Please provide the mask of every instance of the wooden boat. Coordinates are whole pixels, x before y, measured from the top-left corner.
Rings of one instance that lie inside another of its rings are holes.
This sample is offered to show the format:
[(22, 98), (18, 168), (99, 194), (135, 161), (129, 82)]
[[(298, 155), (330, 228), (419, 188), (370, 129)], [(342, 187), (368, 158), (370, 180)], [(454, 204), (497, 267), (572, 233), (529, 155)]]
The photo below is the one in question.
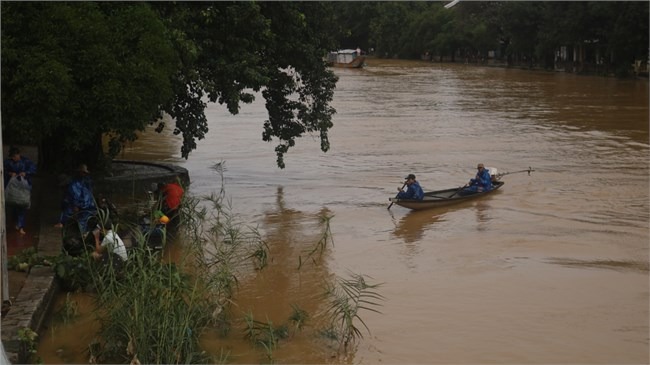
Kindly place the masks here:
[(355, 50), (349, 49), (344, 49), (346, 50), (341, 50), (330, 52), (327, 57), (327, 61), (329, 65), (333, 67), (348, 68), (360, 68), (364, 66), (365, 62), (365, 56), (361, 55)]
[(408, 199), (392, 198), (389, 199), (392, 203), (409, 209), (420, 210), (445, 206), (469, 200), (480, 198), (490, 194), (497, 190), (504, 185), (504, 181), (492, 181), (492, 190), (485, 192), (472, 192), (464, 190), (463, 187), (459, 188), (455, 188), (433, 191), (424, 193), (424, 198), (421, 200)]

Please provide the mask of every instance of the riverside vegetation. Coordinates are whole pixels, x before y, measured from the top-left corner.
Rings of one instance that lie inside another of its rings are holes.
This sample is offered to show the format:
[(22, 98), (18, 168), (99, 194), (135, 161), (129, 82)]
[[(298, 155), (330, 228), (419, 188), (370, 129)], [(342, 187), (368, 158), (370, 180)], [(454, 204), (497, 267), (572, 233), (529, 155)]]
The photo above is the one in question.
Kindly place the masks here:
[[(327, 307), (322, 313), (309, 313), (293, 303), (291, 314), (284, 324), (257, 320), (252, 313), (238, 313), (234, 298), (241, 275), (264, 270), (271, 252), (257, 230), (238, 221), (226, 202), (223, 189), (218, 193), (200, 198), (188, 196), (183, 198), (178, 235), (182, 238), (182, 256), (172, 263), (159, 253), (148, 249), (143, 236), (133, 235), (140, 242), (130, 249), (128, 262), (122, 266), (97, 264), (89, 255), (73, 258), (63, 254), (57, 258), (50, 258), (64, 288), (85, 292), (92, 297), (100, 330), (93, 341), (86, 346), (90, 363), (226, 363), (233, 360), (225, 347), (216, 355), (214, 349), (207, 351), (199, 344), (203, 333), (216, 330), (222, 337), (241, 336), (259, 353), (261, 362), (273, 363), (275, 350), (297, 336), (306, 334), (301, 330), (314, 323), (313, 333), (317, 333), (325, 345), (331, 344), (339, 358), (346, 358), (355, 351), (355, 346), (363, 337), (362, 329), (370, 331), (361, 314), (367, 310), (377, 312), (383, 298), (376, 290), (381, 284), (370, 284), (364, 275), (350, 273), (350, 278), (335, 277), (322, 285)], [(317, 265), (329, 243), (333, 244), (330, 227), (332, 216), (321, 213), (321, 237), (308, 252), (309, 261)], [(78, 311), (76, 303), (67, 296), (64, 307), (55, 313), (56, 326), (52, 332), (70, 330)], [(129, 213), (121, 215), (117, 230), (122, 231), (128, 226)], [(298, 270), (308, 263), (297, 257)], [(42, 262), (37, 255), (32, 255), (31, 262)], [(141, 203), (134, 210), (141, 210), (147, 203)], [(99, 216), (100, 225), (108, 217)]]

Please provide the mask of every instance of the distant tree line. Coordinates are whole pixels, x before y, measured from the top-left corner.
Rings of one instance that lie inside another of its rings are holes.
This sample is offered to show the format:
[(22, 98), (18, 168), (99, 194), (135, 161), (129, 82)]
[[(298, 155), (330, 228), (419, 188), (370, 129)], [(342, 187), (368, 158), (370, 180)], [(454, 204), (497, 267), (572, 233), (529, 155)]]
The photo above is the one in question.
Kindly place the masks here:
[(550, 69), (567, 67), (567, 71), (613, 73), (621, 77), (629, 74), (635, 61), (647, 62), (649, 47), (649, 1), (543, 1), (459, 1), (454, 7), (444, 8), (449, 2), (336, 2), (335, 6), (338, 22), (343, 34), (340, 42), (344, 48), (361, 48), (380, 57), (412, 59), (422, 58), (440, 61), (465, 62), (485, 62), (492, 59), (507, 64)]

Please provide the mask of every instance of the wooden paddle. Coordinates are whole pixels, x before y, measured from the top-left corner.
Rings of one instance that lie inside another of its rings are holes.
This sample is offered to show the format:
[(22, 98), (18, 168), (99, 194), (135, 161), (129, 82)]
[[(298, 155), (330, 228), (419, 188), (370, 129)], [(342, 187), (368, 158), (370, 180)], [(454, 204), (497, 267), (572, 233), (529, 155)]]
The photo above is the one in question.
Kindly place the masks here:
[(449, 199), (453, 197), (462, 190), (468, 186), (469, 186), (469, 183), (465, 184), (465, 185), (461, 187), (449, 197)]
[[(387, 208), (388, 210), (392, 207), (393, 203), (392, 200), (390, 204)], [(403, 188), (408, 184), (405, 182), (400, 190), (401, 190), (405, 189)], [(398, 193), (395, 198), (397, 198), (399, 195), (399, 193)]]

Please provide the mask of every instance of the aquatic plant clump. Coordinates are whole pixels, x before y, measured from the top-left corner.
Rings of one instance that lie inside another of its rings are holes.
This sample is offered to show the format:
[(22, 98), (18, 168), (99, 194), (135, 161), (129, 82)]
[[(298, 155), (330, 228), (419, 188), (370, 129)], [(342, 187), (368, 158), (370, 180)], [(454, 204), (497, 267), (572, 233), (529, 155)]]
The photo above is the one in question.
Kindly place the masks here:
[(129, 362), (137, 360), (142, 363), (209, 363), (209, 357), (199, 348), (199, 337), (206, 324), (210, 322), (211, 304), (204, 294), (205, 290), (203, 282), (180, 271), (176, 264), (163, 262), (159, 256), (145, 248), (135, 248), (131, 253), (128, 264), (119, 272), (114, 272), (113, 265), (107, 265), (97, 278), (97, 305), (100, 314), (102, 347), (97, 357), (106, 362)]
[[(200, 346), (199, 339), (207, 328), (230, 329), (230, 308), (238, 283), (237, 276), (248, 268), (257, 269), (264, 267), (268, 249), (257, 231), (237, 223), (234, 215), (224, 211), (221, 200), (223, 195), (200, 198), (185, 196), (179, 212), (181, 222), (179, 236), (185, 238), (181, 241), (183, 255), (173, 263), (167, 262), (158, 252), (150, 250), (146, 245), (137, 245), (130, 250), (128, 262), (121, 267), (108, 264), (93, 272), (93, 279), (96, 292), (96, 305), (101, 326), (99, 345), (93, 347), (93, 358), (102, 362), (161, 363), (211, 363), (211, 358)], [(208, 210), (206, 204), (217, 208)]]
[(338, 342), (338, 350), (339, 354), (346, 354), (350, 352), (352, 346), (364, 337), (358, 324), (361, 323), (366, 330), (370, 332), (369, 328), (361, 317), (360, 312), (364, 310), (380, 313), (376, 308), (381, 305), (380, 303), (385, 298), (375, 290), (382, 284), (372, 284), (368, 283), (366, 277), (362, 275), (352, 273), (348, 279), (338, 278), (332, 283), (327, 283), (326, 288), (325, 295), (329, 303), (325, 313), (330, 322), (330, 326), (322, 332), (325, 337), (332, 339)]
[[(181, 257), (172, 259), (140, 242), (129, 250), (129, 258), (124, 265), (113, 265), (110, 254), (106, 265), (88, 262), (98, 323), (102, 324), (96, 338), (88, 347), (89, 358), (95, 363), (167, 364), (190, 363), (211, 363), (228, 361), (231, 356), (229, 348), (212, 348), (206, 351), (201, 347), (203, 335), (215, 331), (225, 337), (235, 328), (258, 351), (262, 352), (264, 362), (275, 362), (274, 354), (281, 342), (291, 340), (311, 322), (311, 315), (297, 305), (292, 303), (292, 312), (286, 322), (277, 325), (267, 318), (263, 323), (254, 319), (252, 313), (237, 313), (234, 299), (241, 279), (264, 268), (270, 259), (269, 248), (257, 229), (241, 223), (225, 201), (223, 188), (219, 193), (200, 198), (184, 195), (179, 214), (179, 227), (174, 244), (181, 245)], [(363, 310), (375, 311), (382, 297), (375, 290), (379, 285), (368, 284), (364, 276), (353, 274), (351, 279), (336, 279), (331, 283), (326, 283), (328, 308), (316, 320), (315, 330), (321, 329), (320, 319), (325, 319), (327, 328), (320, 331), (330, 333), (330, 338), (338, 344), (338, 354), (348, 355), (353, 350), (353, 346), (362, 336), (359, 324), (368, 329), (360, 314)], [(309, 253), (311, 260), (321, 260), (328, 243), (333, 244), (330, 222), (333, 215), (324, 213), (320, 217), (321, 239)], [(129, 225), (121, 219), (120, 224)]]

